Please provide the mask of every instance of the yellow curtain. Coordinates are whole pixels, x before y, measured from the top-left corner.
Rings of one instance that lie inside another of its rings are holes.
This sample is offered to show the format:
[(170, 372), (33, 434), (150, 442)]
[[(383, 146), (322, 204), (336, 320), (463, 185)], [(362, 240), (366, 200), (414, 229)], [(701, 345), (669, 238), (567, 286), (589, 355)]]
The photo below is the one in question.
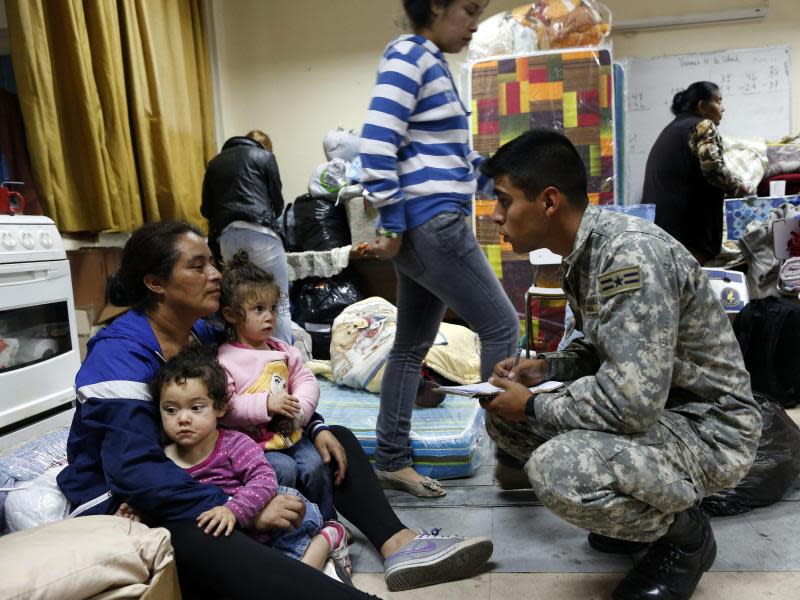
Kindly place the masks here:
[(120, 0), (131, 118), (133, 125), (143, 204), (146, 220), (181, 219), (205, 228), (206, 222), (199, 212), (203, 176), (206, 163), (214, 155), (211, 97), (205, 38), (200, 0)]
[(33, 169), (42, 190), (46, 213), (65, 231), (133, 230), (143, 222), (168, 218), (183, 219), (204, 227), (206, 222), (199, 214), (200, 192), (205, 164), (214, 154), (210, 85), (200, 0), (137, 0), (99, 1), (73, 0), (7, 0), (7, 9), (13, 61)]
[(80, 0), (49, 2), (41, 0), (7, 0), (7, 10), (12, 57), (33, 171), (41, 189), (45, 212), (56, 221), (62, 231), (97, 231), (111, 229), (129, 229), (142, 222), (127, 115), (116, 5), (108, 2), (84, 3)]

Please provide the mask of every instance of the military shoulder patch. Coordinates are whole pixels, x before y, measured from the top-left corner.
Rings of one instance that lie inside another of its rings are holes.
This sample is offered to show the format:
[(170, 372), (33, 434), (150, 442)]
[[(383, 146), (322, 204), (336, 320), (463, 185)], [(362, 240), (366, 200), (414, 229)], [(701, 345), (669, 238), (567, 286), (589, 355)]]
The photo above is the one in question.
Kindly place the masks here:
[(596, 316), (600, 314), (600, 310), (601, 308), (598, 296), (593, 295), (586, 298), (585, 305), (585, 312), (586, 316)]
[(638, 266), (632, 266), (607, 272), (599, 275), (597, 279), (598, 291), (602, 297), (609, 297), (623, 292), (641, 289), (642, 285), (640, 270)]

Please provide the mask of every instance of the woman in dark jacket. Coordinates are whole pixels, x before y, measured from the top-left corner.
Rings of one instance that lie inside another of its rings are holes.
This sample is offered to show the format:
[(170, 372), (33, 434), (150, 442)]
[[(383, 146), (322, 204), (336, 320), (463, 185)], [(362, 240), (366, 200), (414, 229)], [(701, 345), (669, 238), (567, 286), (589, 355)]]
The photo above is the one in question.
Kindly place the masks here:
[(671, 111), (676, 117), (661, 133), (651, 149), (646, 166), (643, 193), (643, 202), (656, 204), (655, 222), (684, 245), (702, 265), (720, 253), (722, 240), (723, 200), (726, 194), (734, 197), (747, 195), (751, 190), (724, 165), (721, 138), (717, 128), (724, 112), (719, 86), (710, 82), (700, 80), (674, 96)]
[(226, 141), (220, 153), (208, 163), (203, 184), (201, 214), (209, 220), (209, 244), (217, 259), (228, 260), (240, 249), (247, 250), (250, 261), (274, 276), (281, 290), (278, 310), (280, 318), (274, 335), (290, 344), (292, 340), (288, 296), (288, 267), (282, 239), (278, 233), (277, 220), (283, 210), (282, 185), (270, 138), (264, 132), (253, 130), (243, 137), (237, 136)]

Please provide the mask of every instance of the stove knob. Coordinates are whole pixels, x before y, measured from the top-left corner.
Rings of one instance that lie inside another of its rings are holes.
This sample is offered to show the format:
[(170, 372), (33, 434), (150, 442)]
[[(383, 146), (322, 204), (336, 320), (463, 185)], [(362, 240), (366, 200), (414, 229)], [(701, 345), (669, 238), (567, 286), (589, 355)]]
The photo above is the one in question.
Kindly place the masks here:
[(39, 240), (41, 244), (44, 248), (51, 248), (53, 244), (52, 238), (49, 232), (45, 231), (40, 233)]
[(8, 249), (12, 249), (16, 247), (17, 242), (16, 238), (12, 232), (7, 231), (2, 233), (2, 245)]
[(35, 247), (36, 243), (33, 234), (29, 232), (25, 232), (20, 235), (20, 240), (23, 247), (29, 250), (31, 250)]

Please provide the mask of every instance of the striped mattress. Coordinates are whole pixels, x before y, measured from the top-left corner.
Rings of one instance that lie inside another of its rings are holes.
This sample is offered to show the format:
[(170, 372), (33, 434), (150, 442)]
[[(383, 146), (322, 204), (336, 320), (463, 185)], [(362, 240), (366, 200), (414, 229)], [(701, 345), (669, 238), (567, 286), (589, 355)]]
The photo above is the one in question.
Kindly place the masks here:
[[(475, 399), (449, 395), (437, 408), (414, 408), (410, 438), (415, 469), (420, 473), (439, 479), (470, 476), (481, 463), (484, 433), (484, 412)], [(318, 378), (321, 390), (318, 412), (325, 418), (326, 423), (342, 425), (352, 430), (369, 458), (373, 462), (376, 445), (376, 422), (379, 406), (379, 395), (362, 390), (339, 386), (323, 378)]]

